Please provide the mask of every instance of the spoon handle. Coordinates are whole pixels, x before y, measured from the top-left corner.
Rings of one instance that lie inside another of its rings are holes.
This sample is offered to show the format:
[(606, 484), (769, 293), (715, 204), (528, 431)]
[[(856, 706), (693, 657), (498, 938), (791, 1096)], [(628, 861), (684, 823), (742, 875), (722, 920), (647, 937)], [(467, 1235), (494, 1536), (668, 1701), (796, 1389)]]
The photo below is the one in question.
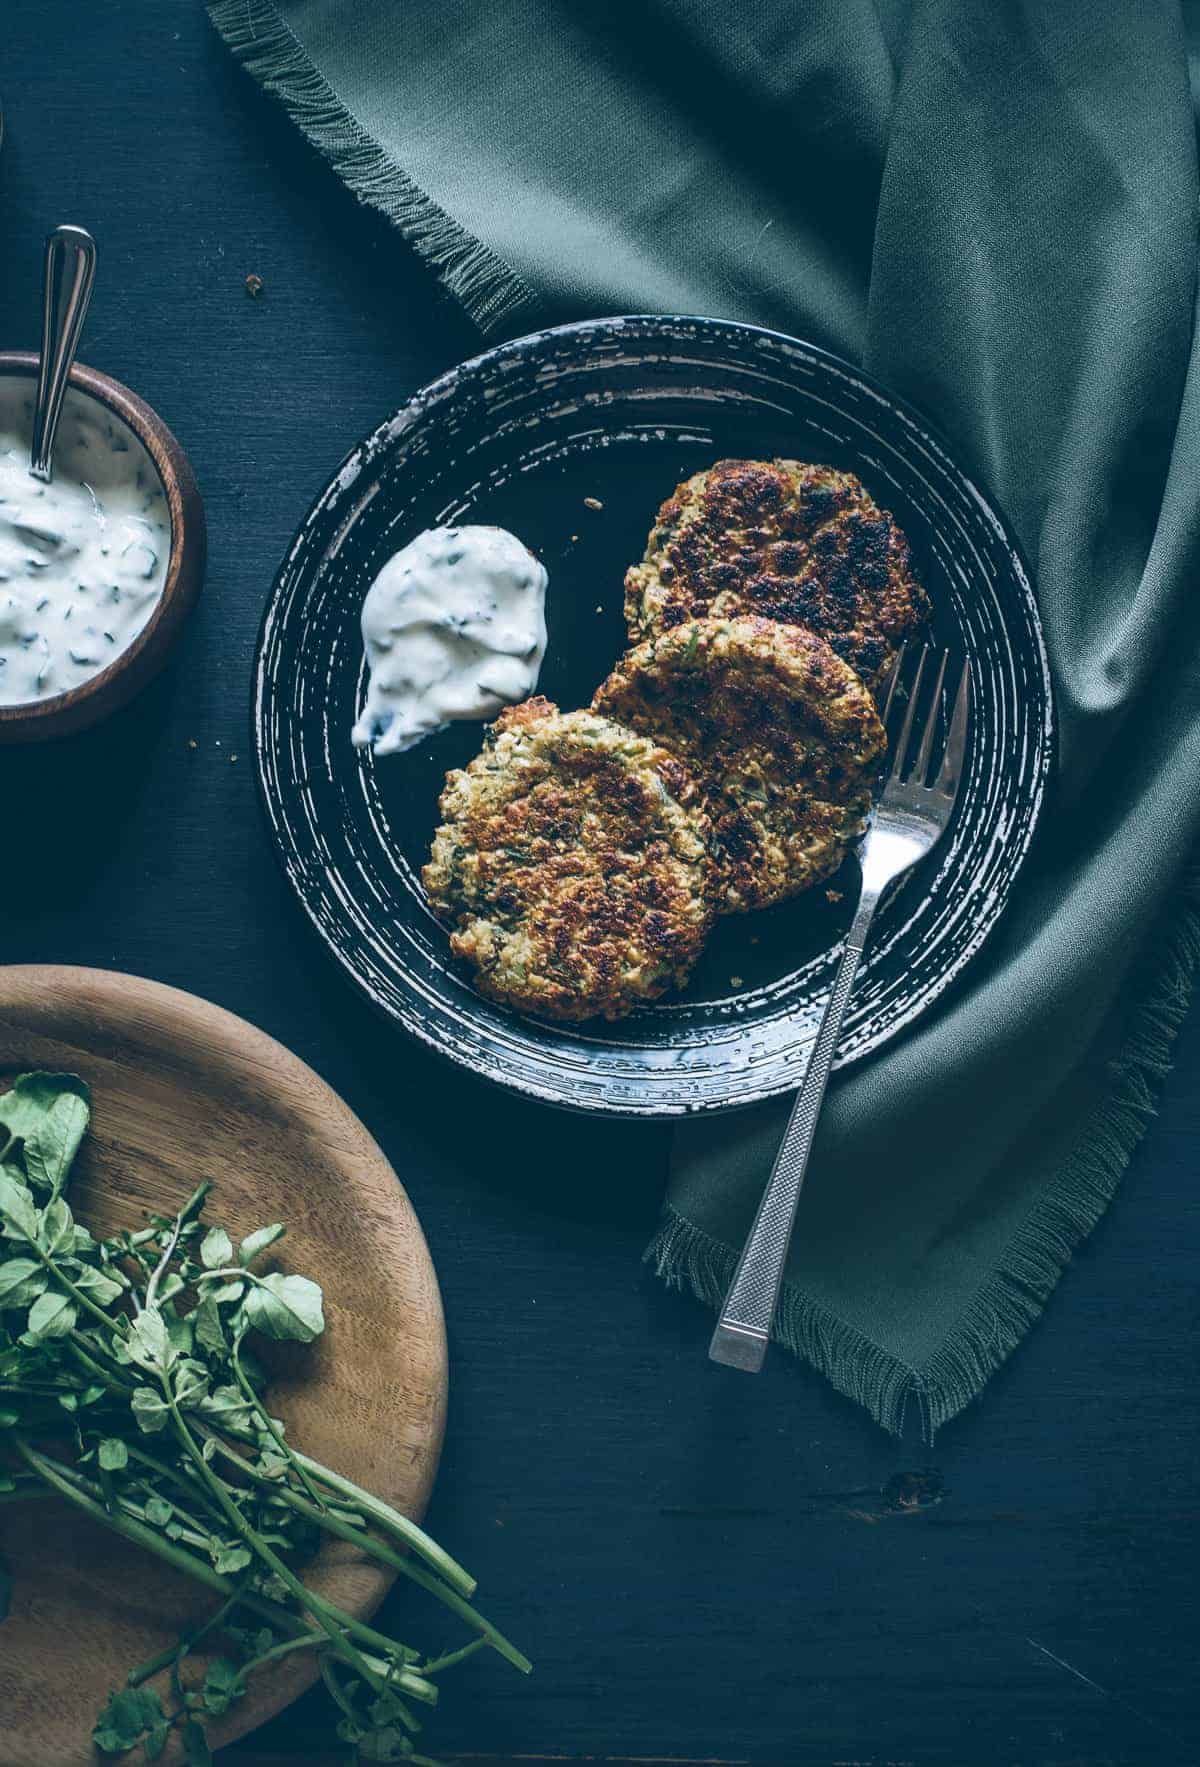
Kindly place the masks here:
[(61, 225), (47, 237), (44, 268), (42, 340), (34, 417), (30, 472), (35, 478), (49, 482), (52, 474), (52, 454), (66, 388), (92, 292), (96, 266), (96, 245), (88, 231), (74, 225)]

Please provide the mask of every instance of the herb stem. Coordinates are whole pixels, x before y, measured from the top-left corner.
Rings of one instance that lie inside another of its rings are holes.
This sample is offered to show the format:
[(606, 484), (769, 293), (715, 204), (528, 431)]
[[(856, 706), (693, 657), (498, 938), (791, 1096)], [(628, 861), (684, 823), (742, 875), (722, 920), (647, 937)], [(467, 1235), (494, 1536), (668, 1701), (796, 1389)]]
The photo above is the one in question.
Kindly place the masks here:
[(305, 1469), (300, 1463), (277, 1424), (253, 1388), (242, 1366), (240, 1354), (240, 1341), (235, 1334), (230, 1355), (230, 1362), (237, 1385), (254, 1410), (261, 1418), (283, 1457), (294, 1467), (297, 1475), (313, 1502), (322, 1513), (326, 1513), (327, 1505)]
[(189, 1217), (201, 1207), (211, 1187), (208, 1181), (197, 1187), (173, 1218), (172, 1226), (160, 1258), (148, 1281), (144, 1305), (145, 1310), (155, 1306), (158, 1284), (175, 1254), (181, 1232)]
[[(138, 1524), (151, 1525), (146, 1516), (144, 1505), (129, 1497), (116, 1492), (115, 1502), (118, 1509)], [(74, 1468), (60, 1464), (56, 1468), (59, 1476), (90, 1495), (94, 1493), (96, 1487)], [(181, 1530), (180, 1538), (195, 1546), (205, 1548), (212, 1533), (197, 1523), (193, 1527)], [(195, 1524), (195, 1517), (186, 1518)], [(111, 1513), (112, 1504), (106, 1504)]]
[[(303, 1624), (298, 1615), (248, 1589), (238, 1588), (206, 1561), (166, 1540), (156, 1529), (119, 1512), (106, 1509), (97, 1488), (82, 1480), (77, 1488), (64, 1476), (67, 1470), (47, 1458), (18, 1435), (9, 1436), (15, 1449), (52, 1489), (106, 1527), (150, 1551), (177, 1570), (262, 1617), (269, 1625), (294, 1631)], [(392, 1649), (392, 1642), (345, 1615), (346, 1630), (358, 1632), (367, 1644)]]
[(254, 1657), (244, 1664), (239, 1671), (239, 1681), (243, 1683), (250, 1674), (268, 1663), (282, 1658), (298, 1650), (321, 1648), (325, 1642), (325, 1635), (322, 1631), (306, 1632), (278, 1644)]
[(331, 1696), (350, 1723), (358, 1727), (358, 1718), (356, 1713), (338, 1683), (331, 1664), (324, 1652), (318, 1654), (318, 1665), (322, 1679)]
[[(150, 1454), (138, 1445), (132, 1443), (127, 1445), (130, 1457), (144, 1465), (168, 1481), (175, 1489), (185, 1493), (188, 1503), (198, 1500), (205, 1501), (210, 1515), (215, 1512), (204, 1487), (194, 1480), (189, 1480), (176, 1468)], [(183, 1517), (201, 1527), (199, 1520), (183, 1505), (172, 1498), (173, 1508)]]
[(164, 1669), (176, 1663), (210, 1632), (221, 1627), (231, 1612), (235, 1610), (239, 1601), (239, 1595), (235, 1593), (216, 1612), (189, 1633), (182, 1635), (174, 1646), (169, 1646), (128, 1674), (127, 1685), (137, 1687)]
[(489, 1644), (489, 1640), (481, 1634), (460, 1648), (435, 1659), (425, 1662), (421, 1666), (421, 1674), (428, 1676), (432, 1676), (458, 1664)]
[[(465, 1597), (473, 1596), (478, 1582), (448, 1553), (419, 1526), (383, 1500), (364, 1490), (348, 1479), (317, 1462), (297, 1448), (292, 1448), (293, 1456), (319, 1483), (345, 1497), (350, 1506), (372, 1520), (379, 1529), (410, 1548)], [(216, 1433), (252, 1446), (255, 1438), (249, 1430), (223, 1419), (218, 1433), (205, 1424), (206, 1433)]]
[[(327, 1512), (318, 1511), (296, 1492), (279, 1485), (278, 1494), (294, 1508), (336, 1536), (352, 1543), (436, 1596), (455, 1613), (469, 1624), (495, 1649), (523, 1672), (528, 1673), (531, 1667), (529, 1660), (453, 1589), (405, 1556)], [(219, 1452), (239, 1466), (252, 1478), (264, 1483), (270, 1483), (217, 1437), (213, 1437)]]
[(338, 1612), (299, 1579), (244, 1515), (220, 1479), (213, 1474), (184, 1418), (171, 1388), (168, 1375), (160, 1369), (160, 1379), (177, 1436), (207, 1486), (233, 1528), (280, 1580), (300, 1606), (309, 1613), (334, 1644), (337, 1650), (378, 1693), (380, 1689), (379, 1679), (364, 1661), (361, 1654), (345, 1635)]
[(93, 1301), (62, 1272), (53, 1256), (32, 1240), (27, 1242), (35, 1254), (55, 1279), (81, 1308), (93, 1315), (109, 1333), (113, 1330), (114, 1322), (113, 1317)]
[(475, 1593), (477, 1582), (456, 1560), (415, 1523), (382, 1500), (363, 1490), (348, 1479), (316, 1462), (298, 1449), (293, 1449), (294, 1458), (321, 1484), (347, 1498), (353, 1507), (358, 1508), (384, 1531), (408, 1546), (463, 1596), (468, 1598)]
[(127, 1398), (132, 1388), (131, 1384), (121, 1378), (120, 1366), (114, 1363), (109, 1368), (93, 1354), (90, 1347), (86, 1347), (81, 1341), (77, 1332), (73, 1332), (67, 1342), (67, 1347), (75, 1358), (111, 1390)]
[(76, 1487), (66, 1475), (66, 1469), (56, 1466), (18, 1435), (12, 1434), (11, 1439), (17, 1452), (54, 1490), (110, 1529), (143, 1546), (174, 1567), (226, 1596), (235, 1592), (228, 1580), (195, 1555), (166, 1540), (153, 1528), (121, 1512), (107, 1510), (101, 1500), (87, 1491)]

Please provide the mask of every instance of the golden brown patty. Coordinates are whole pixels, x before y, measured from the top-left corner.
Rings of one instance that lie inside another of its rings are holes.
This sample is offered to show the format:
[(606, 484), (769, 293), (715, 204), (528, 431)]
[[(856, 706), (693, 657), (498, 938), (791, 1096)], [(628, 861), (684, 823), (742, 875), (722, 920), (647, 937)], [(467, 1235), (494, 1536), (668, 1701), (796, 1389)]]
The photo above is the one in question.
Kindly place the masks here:
[(434, 910), (452, 926), (451, 948), (474, 966), (479, 989), (493, 998), (555, 1019), (615, 1018), (685, 982), (713, 921), (711, 835), (691, 774), (679, 760), (652, 741), (588, 710), (564, 713), (537, 697), (506, 711), (488, 733), (488, 746), (465, 769), (449, 773), (440, 801), (442, 818), (423, 877)]
[(626, 576), (626, 616), (633, 643), (697, 617), (756, 615), (811, 628), (864, 679), (875, 686), (886, 672), (903, 637), (929, 616), (928, 596), (912, 574), (907, 541), (889, 513), (878, 508), (855, 475), (795, 461), (724, 460), (684, 482), (661, 507), (641, 564), (631, 567)]
[(870, 691), (822, 639), (805, 629), (759, 618), (697, 620), (672, 628), (628, 652), (594, 697), (594, 709), (655, 739), (680, 756), (696, 777), (716, 837), (722, 911), (745, 911), (769, 905), (804, 890), (832, 873), (860, 832), (869, 809), (872, 772), (887, 743)]

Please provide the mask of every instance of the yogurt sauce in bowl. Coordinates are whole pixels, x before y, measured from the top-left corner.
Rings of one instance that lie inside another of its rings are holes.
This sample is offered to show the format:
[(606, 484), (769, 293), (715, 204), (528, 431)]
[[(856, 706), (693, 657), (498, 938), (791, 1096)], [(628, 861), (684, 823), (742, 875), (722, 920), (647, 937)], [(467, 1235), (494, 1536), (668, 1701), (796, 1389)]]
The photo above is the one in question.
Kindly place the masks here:
[(35, 383), (24, 376), (0, 376), (0, 706), (18, 706), (52, 698), (86, 683), (126, 651), (147, 625), (161, 599), (171, 551), (171, 521), (158, 470), (141, 441), (115, 413), (74, 386), (68, 388), (54, 453), (52, 482), (41, 484), (29, 472)]

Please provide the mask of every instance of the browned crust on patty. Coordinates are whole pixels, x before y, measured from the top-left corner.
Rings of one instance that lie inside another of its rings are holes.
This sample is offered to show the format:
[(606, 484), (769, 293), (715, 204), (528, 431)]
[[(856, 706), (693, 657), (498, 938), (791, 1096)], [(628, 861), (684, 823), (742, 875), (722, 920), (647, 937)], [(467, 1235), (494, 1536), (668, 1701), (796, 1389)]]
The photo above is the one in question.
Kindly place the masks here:
[(487, 748), (463, 770), (449, 773), (440, 802), (442, 818), (423, 877), (434, 910), (451, 926), (451, 949), (473, 966), (479, 990), (496, 1000), (555, 1019), (617, 1018), (685, 981), (704, 944), (713, 919), (711, 833), (691, 774), (678, 757), (647, 738), (589, 711), (564, 713), (537, 697), (505, 711), (489, 733)]
[(888, 511), (878, 508), (857, 476), (824, 466), (789, 460), (764, 461), (727, 459), (683, 482), (660, 509), (642, 562), (626, 572), (625, 614), (633, 643), (698, 617), (756, 615), (812, 629), (869, 684), (876, 685), (886, 673), (903, 637), (929, 618), (929, 598), (913, 574), (907, 541)]
[(655, 635), (625, 655), (594, 697), (594, 709), (647, 735), (679, 755), (695, 775), (715, 835), (721, 910), (740, 913), (769, 905), (803, 891), (832, 874), (863, 829), (869, 809), (874, 771), (887, 743), (870, 691), (825, 641), (806, 629), (752, 617), (691, 621)]

